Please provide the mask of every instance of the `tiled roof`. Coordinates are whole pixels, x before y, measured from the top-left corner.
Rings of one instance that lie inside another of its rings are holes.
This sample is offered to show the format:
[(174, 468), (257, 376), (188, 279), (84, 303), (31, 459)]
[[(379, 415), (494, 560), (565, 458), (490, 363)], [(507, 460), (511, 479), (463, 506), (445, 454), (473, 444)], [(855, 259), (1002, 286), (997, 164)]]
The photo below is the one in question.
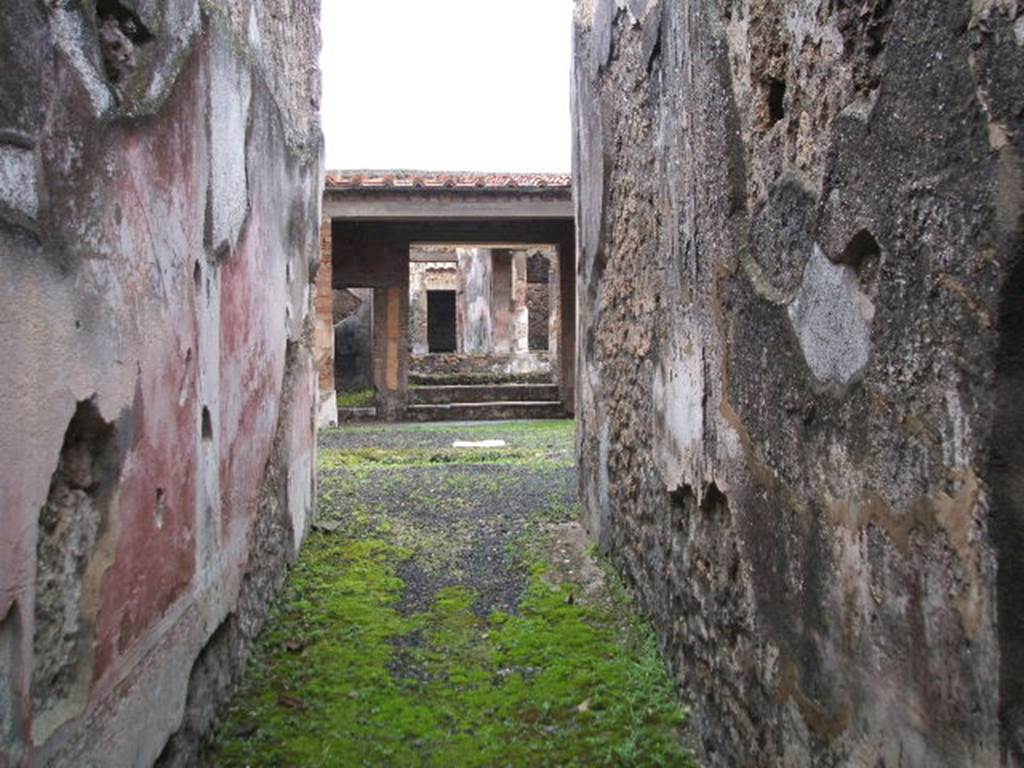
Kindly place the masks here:
[(564, 191), (571, 189), (571, 177), (564, 174), (536, 173), (521, 174), (407, 171), (393, 170), (385, 171), (357, 170), (353, 171), (329, 171), (326, 176), (326, 189), (332, 191), (356, 190), (363, 191), (383, 190), (392, 191), (514, 191), (539, 191), (543, 190)]

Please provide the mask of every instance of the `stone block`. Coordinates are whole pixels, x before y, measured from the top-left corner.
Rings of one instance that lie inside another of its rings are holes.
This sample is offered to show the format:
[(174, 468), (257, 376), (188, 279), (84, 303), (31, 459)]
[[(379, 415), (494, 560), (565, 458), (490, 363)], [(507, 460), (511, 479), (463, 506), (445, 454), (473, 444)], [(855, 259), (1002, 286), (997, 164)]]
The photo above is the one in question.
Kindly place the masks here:
[(39, 197), (38, 160), (33, 150), (10, 144), (0, 144), (0, 211), (17, 223), (31, 223), (35, 221), (39, 213), (40, 202)]

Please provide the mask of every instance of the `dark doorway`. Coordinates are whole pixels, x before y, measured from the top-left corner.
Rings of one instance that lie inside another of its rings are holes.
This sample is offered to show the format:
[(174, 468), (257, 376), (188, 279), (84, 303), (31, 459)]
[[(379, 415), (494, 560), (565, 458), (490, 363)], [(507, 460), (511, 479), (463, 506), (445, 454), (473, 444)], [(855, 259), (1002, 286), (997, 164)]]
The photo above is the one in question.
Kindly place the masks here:
[(527, 296), (528, 318), (528, 347), (530, 351), (549, 351), (550, 295), (550, 262), (543, 254), (536, 253), (527, 258)]
[(433, 290), (427, 292), (427, 307), (428, 345), (430, 353), (439, 353), (452, 352), (456, 351), (456, 292), (452, 290)]

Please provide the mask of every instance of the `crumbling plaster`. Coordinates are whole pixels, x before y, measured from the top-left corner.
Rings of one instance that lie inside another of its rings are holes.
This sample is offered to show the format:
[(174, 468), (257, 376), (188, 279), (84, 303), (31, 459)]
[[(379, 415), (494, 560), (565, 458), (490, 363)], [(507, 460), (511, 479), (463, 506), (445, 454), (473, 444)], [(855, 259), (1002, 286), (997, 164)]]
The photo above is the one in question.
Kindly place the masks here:
[[(318, 257), (321, 176), (315, 57), (319, 46), (316, 3), (282, 14), (278, 3), (125, 2), (78, 4), (17, 3), (0, 21), (0, 290), (6, 309), (1, 315), (0, 458), (5, 468), (0, 494), (3, 523), (0, 541), (0, 648), (0, 764), (144, 765), (153, 763), (183, 720), (192, 665), (214, 630), (231, 614), (258, 625), (270, 589), (240, 608), (263, 530), (293, 554), (311, 515), (315, 439), (312, 413), (316, 400), (310, 333), (311, 284)], [(85, 694), (52, 718), (33, 711), (33, 660), (55, 649), (35, 640), (38, 526), (72, 415), (88, 402), (113, 432), (119, 457), (106, 522), (91, 544), (82, 583), (70, 593), (81, 610), (82, 640), (90, 650)], [(121, 31), (143, 40), (134, 56), (121, 56), (116, 79), (104, 56), (103, 14), (115, 11)], [(280, 574), (287, 558), (265, 559)], [(287, 522), (267, 528), (259, 523), (268, 518)]]

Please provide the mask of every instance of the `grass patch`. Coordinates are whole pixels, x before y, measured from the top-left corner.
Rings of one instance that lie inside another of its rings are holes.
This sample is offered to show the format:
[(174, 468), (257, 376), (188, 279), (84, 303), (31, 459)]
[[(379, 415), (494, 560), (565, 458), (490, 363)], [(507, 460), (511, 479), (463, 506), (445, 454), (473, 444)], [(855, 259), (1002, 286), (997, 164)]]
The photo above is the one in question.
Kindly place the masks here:
[(341, 391), (337, 393), (337, 406), (339, 409), (348, 408), (361, 408), (374, 407), (376, 404), (376, 392), (373, 388), (355, 391)]
[(501, 422), (455, 423), (409, 423), (381, 425), (377, 424), (348, 425), (320, 430), (323, 435), (354, 433), (378, 433), (384, 436), (399, 434), (413, 434), (426, 433), (484, 437), (497, 435), (505, 439), (538, 439), (551, 438), (563, 441), (572, 439), (575, 422), (571, 419), (539, 419)]
[(574, 460), (572, 453), (565, 449), (555, 450), (516, 448), (494, 449), (451, 449), (417, 448), (390, 450), (375, 448), (349, 449), (337, 449), (321, 448), (318, 454), (318, 466), (321, 471), (352, 470), (360, 468), (404, 468), (437, 465), (511, 464), (534, 467), (547, 466), (571, 466)]

